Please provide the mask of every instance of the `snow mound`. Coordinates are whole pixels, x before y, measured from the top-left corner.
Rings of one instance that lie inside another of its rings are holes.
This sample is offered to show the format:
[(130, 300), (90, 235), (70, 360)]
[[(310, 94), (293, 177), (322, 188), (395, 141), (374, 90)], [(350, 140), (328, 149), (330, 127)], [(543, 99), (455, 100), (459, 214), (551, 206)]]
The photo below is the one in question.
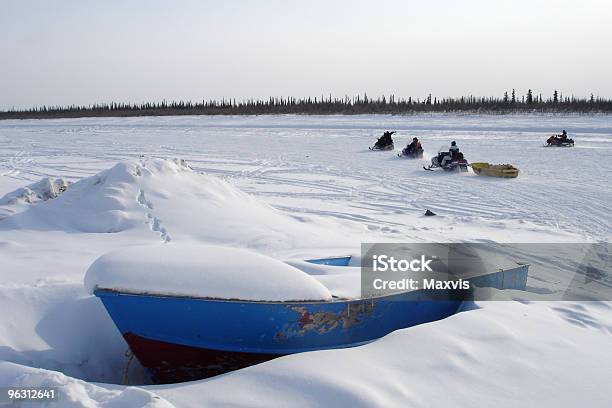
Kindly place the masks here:
[(27, 229), (55, 229), (94, 233), (110, 233), (122, 231), (146, 224), (161, 235), (163, 240), (169, 241), (170, 238), (159, 219), (152, 214), (153, 206), (145, 191), (162, 198), (172, 201), (175, 209), (181, 209), (181, 199), (186, 196), (180, 192), (181, 185), (186, 184), (188, 190), (199, 190), (195, 184), (200, 183), (199, 189), (208, 193), (201, 197), (218, 202), (223, 198), (230, 198), (234, 191), (209, 177), (197, 174), (181, 159), (152, 159), (144, 161), (127, 161), (118, 163), (109, 169), (74, 183), (68, 191), (57, 199), (32, 208), (21, 214), (17, 214), (9, 219), (12, 224)]
[[(91, 408), (95, 407), (116, 408), (124, 407), (145, 408), (173, 408), (172, 404), (149, 391), (138, 387), (129, 387), (118, 390), (110, 390), (91, 383), (69, 377), (58, 372), (26, 367), (8, 362), (0, 362), (0, 384), (6, 384), (16, 388), (20, 387), (29, 388), (35, 387), (48, 388), (55, 388), (59, 394), (56, 402), (49, 402), (48, 406), (60, 406), (66, 408)], [(32, 406), (39, 406), (38, 403), (32, 403)]]
[(61, 372), (66, 375), (87, 381), (103, 383), (122, 383), (125, 372), (129, 375), (130, 383), (146, 384), (150, 378), (136, 360), (128, 364), (128, 358), (125, 354), (128, 347), (99, 299), (85, 293), (82, 282), (78, 284), (64, 283), (9, 287), (0, 284), (0, 310), (11, 310), (11, 313), (0, 313), (0, 360)]
[(8, 193), (0, 199), (0, 205), (28, 203), (29, 204), (35, 203), (41, 201), (45, 201), (56, 198), (65, 191), (71, 183), (63, 178), (46, 177), (37, 182)]
[(85, 286), (90, 293), (99, 288), (141, 293), (229, 299), (279, 301), (312, 300), (330, 300), (332, 296), (325, 286), (309, 275), (285, 263), (251, 251), (220, 246), (172, 243), (144, 246), (136, 246), (116, 251), (103, 255), (92, 264), (85, 276)]
[(211, 242), (232, 246), (253, 248), (263, 252), (304, 246), (325, 247), (335, 242), (342, 242), (343, 236), (327, 223), (298, 220), (241, 191), (225, 180), (212, 176), (195, 172), (182, 159), (147, 159), (120, 162), (111, 168), (72, 184), (68, 190), (56, 199), (39, 203), (4, 219), (0, 225), (0, 229), (102, 233), (115, 233), (137, 229), (144, 232), (148, 229), (151, 238), (167, 242), (178, 240)]
[(55, 200), (46, 202), (31, 208), (23, 213), (17, 214), (7, 220), (12, 224), (25, 229), (55, 229), (97, 233), (108, 232), (118, 232), (142, 224), (142, 213), (138, 214), (139, 207), (137, 199), (138, 195), (138, 178), (146, 175), (151, 176), (167, 173), (175, 173), (183, 169), (179, 163), (167, 161), (153, 161), (150, 166), (146, 168), (137, 162), (121, 162), (109, 169), (74, 183), (71, 188)]
[[(208, 406), (313, 407), (341, 406), (352, 407), (491, 407), (502, 408), (525, 407), (574, 407), (586, 405), (590, 407), (610, 407), (609, 379), (612, 375), (612, 355), (608, 352), (612, 333), (611, 304), (607, 302), (541, 302), (525, 303), (509, 301), (505, 302), (465, 302), (465, 311), (443, 320), (396, 331), (376, 341), (359, 347), (294, 354), (207, 380), (177, 384), (146, 387), (181, 408)], [(257, 390), (255, 395), (235, 390)]]

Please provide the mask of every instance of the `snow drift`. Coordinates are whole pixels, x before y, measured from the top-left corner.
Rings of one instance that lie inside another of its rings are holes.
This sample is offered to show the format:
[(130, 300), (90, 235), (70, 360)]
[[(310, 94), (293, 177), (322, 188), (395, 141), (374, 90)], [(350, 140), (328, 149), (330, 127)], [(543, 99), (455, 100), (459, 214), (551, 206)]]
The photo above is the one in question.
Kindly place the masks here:
[(45, 177), (39, 181), (17, 189), (4, 195), (0, 199), (0, 220), (24, 210), (28, 205), (53, 199), (57, 197), (65, 191), (71, 183), (63, 178)]
[(44, 201), (56, 198), (66, 190), (71, 183), (63, 178), (45, 177), (38, 182), (25, 186), (7, 194), (0, 199), (0, 205), (9, 204), (26, 203), (31, 204), (40, 201)]
[(278, 301), (323, 300), (331, 300), (331, 295), (327, 288), (312, 277), (290, 265), (266, 256), (250, 251), (218, 246), (177, 243), (133, 247), (109, 253), (96, 260), (85, 274), (85, 287), (91, 294), (96, 289), (109, 289), (137, 293), (229, 299)]
[(205, 241), (266, 250), (298, 247), (304, 245), (323, 247), (334, 242), (342, 242), (342, 236), (331, 229), (312, 222), (301, 222), (240, 191), (225, 180), (193, 171), (182, 159), (147, 159), (121, 162), (109, 169), (74, 183), (64, 194), (53, 200), (42, 202), (8, 218), (0, 225), (0, 229), (54, 230), (78, 233), (114, 233), (148, 227), (161, 241), (168, 242), (177, 239)]
[[(546, 302), (522, 303), (509, 301), (469, 303), (464, 306), (470, 310), (440, 321), (396, 331), (370, 344), (354, 348), (295, 354), (208, 380), (181, 384), (146, 387), (180, 408), (207, 406), (253, 406), (264, 407), (290, 405), (295, 407), (334, 406), (367, 407), (498, 407), (581, 407), (587, 400), (590, 407), (610, 407), (609, 379), (612, 375), (612, 357), (608, 351), (612, 332), (611, 305), (606, 303), (568, 302), (553, 304)], [(257, 390), (254, 394), (235, 390)]]
[[(573, 407), (587, 404), (593, 407), (610, 407), (608, 384), (612, 371), (612, 363), (608, 349), (612, 331), (611, 304), (602, 302), (483, 302), (465, 305), (465, 311), (444, 320), (394, 332), (370, 344), (354, 348), (295, 354), (214, 378), (181, 384), (128, 387), (89, 383), (52, 371), (31, 368), (0, 361), (0, 384), (19, 386), (59, 386), (65, 395), (64, 406), (85, 407), (182, 407), (252, 406), (262, 407), (291, 405), (296, 407), (335, 406), (339, 405), (360, 407), (393, 406), (428, 407), (437, 406), (476, 407)], [(249, 389), (254, 392), (236, 392)]]
[[(7, 362), (0, 362), (0, 384), (9, 384), (14, 387), (21, 387), (28, 388), (35, 387), (48, 388), (52, 387), (61, 390), (57, 401), (46, 404), (39, 402), (33, 402), (31, 406), (42, 406), (69, 408), (91, 408), (95, 407), (114, 408), (171, 408), (175, 406), (153, 393), (142, 388), (130, 387), (119, 389), (109, 389), (102, 386), (76, 379), (55, 371), (27, 367)], [(18, 406), (29, 406), (24, 403)]]

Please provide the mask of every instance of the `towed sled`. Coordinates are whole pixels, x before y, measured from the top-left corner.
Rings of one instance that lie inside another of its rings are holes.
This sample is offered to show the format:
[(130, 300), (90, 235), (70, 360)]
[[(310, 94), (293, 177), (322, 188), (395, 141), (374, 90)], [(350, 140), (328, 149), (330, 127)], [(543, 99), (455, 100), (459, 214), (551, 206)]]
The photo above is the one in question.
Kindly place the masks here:
[(549, 137), (546, 142), (545, 147), (573, 147), (574, 145), (574, 140), (572, 139), (564, 139), (555, 135)]
[(423, 148), (408, 152), (406, 148), (404, 148), (401, 153), (398, 153), (398, 157), (412, 158), (416, 159), (419, 158), (423, 158), (423, 152), (424, 154)]
[(469, 164), (475, 173), (480, 176), (496, 177), (501, 178), (517, 178), (520, 170), (509, 164), (502, 164), (494, 165), (487, 163), (481, 162)]
[(446, 171), (467, 172), (468, 164), (467, 160), (464, 159), (463, 153), (459, 152), (456, 156), (449, 161), (443, 162), (444, 155), (440, 155), (440, 154), (432, 159), (431, 165), (427, 166), (423, 166), (424, 170), (433, 171), (437, 168), (440, 168)]

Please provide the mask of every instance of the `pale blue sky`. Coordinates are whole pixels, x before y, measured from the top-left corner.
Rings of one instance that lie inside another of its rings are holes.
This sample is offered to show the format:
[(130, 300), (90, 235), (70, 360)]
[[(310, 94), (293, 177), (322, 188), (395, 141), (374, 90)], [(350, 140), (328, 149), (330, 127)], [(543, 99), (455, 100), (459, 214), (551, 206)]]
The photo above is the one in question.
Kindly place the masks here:
[(0, 0), (0, 109), (47, 104), (85, 104), (107, 101), (137, 102), (166, 99), (196, 100), (226, 97), (239, 98), (281, 96), (353, 95), (367, 93), (371, 96), (394, 93), (397, 97), (424, 97), (430, 92), (438, 96), (499, 95), (513, 86), (520, 94), (531, 88), (548, 96), (556, 88), (568, 94), (612, 96), (612, 45), (612, 2), (604, 0), (564, 1), (521, 0), (411, 1), (390, 0), (368, 1), (265, 1), (178, 1)]

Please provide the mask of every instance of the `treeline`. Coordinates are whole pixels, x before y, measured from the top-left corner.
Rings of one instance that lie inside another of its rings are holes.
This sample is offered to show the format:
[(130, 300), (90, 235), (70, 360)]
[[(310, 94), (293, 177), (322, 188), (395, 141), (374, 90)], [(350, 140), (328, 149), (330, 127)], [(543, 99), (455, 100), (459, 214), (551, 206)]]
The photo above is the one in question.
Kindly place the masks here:
[(105, 103), (83, 106), (43, 106), (20, 110), (11, 110), (0, 112), (0, 119), (94, 117), (160, 116), (173, 115), (249, 115), (282, 114), (408, 114), (424, 112), (449, 112), (504, 113), (537, 112), (544, 113), (612, 113), (612, 100), (599, 97), (580, 98), (572, 96), (565, 96), (557, 91), (545, 98), (540, 94), (535, 94), (531, 89), (519, 96), (514, 89), (509, 92), (505, 92), (502, 97), (487, 97), (465, 96), (457, 98), (440, 98), (429, 95), (423, 99), (397, 98), (393, 95), (370, 98), (366, 94), (353, 97), (335, 98), (331, 96), (317, 98), (271, 97), (267, 99), (250, 99), (238, 101), (234, 99), (226, 99), (195, 102), (187, 101), (174, 101), (148, 102), (140, 104), (126, 103)]

